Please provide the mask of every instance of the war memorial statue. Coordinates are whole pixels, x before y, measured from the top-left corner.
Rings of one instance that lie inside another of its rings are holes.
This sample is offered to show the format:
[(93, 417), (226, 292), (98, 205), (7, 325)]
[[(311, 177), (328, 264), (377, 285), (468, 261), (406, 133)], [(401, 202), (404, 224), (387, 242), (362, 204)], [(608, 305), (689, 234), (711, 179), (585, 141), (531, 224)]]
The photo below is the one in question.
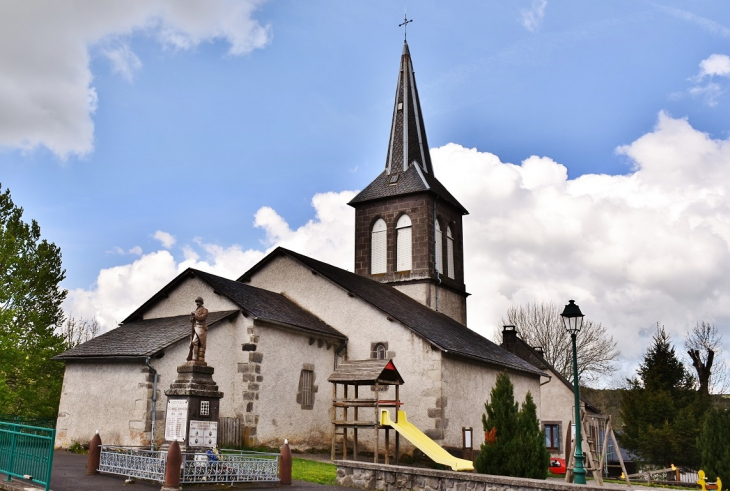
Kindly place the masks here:
[(207, 332), (208, 328), (206, 321), (208, 315), (208, 311), (203, 305), (204, 302), (202, 297), (197, 297), (195, 300), (197, 307), (195, 311), (191, 312), (190, 318), (192, 326), (188, 357), (187, 361), (205, 362), (205, 354), (207, 343)]

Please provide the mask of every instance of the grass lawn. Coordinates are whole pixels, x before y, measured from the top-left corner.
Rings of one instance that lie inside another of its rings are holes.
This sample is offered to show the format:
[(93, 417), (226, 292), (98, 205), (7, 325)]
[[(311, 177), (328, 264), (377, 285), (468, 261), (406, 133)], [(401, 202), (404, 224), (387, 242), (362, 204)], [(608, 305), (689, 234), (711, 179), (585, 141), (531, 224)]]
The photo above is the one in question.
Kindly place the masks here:
[(330, 463), (294, 458), (292, 464), (292, 479), (297, 480), (311, 482), (328, 485), (332, 485), (336, 484), (336, 466)]

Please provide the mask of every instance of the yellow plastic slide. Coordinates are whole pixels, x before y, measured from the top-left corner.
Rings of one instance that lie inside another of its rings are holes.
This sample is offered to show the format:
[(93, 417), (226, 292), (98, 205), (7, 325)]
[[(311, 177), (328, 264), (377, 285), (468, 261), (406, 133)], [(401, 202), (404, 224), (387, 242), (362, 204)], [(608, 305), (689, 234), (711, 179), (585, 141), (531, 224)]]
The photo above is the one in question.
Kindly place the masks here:
[(398, 423), (391, 420), (388, 410), (381, 410), (381, 425), (393, 427), (398, 432), (435, 462), (440, 464), (449, 466), (455, 471), (473, 471), (474, 469), (472, 462), (454, 457), (423, 433), (415, 426), (407, 421), (406, 415), (405, 411), (398, 411)]

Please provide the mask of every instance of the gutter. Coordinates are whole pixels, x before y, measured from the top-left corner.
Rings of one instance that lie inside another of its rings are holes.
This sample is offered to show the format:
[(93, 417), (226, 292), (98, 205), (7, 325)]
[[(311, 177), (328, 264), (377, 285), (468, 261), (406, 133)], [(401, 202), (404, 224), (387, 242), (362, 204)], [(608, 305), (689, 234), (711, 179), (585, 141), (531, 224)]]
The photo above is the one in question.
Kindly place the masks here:
[(148, 368), (152, 371), (154, 375), (153, 396), (152, 400), (153, 404), (152, 411), (151, 439), (150, 444), (150, 449), (154, 451), (155, 433), (156, 414), (157, 392), (158, 372), (151, 366), (150, 362), (150, 358), (149, 356), (145, 358), (145, 363)]

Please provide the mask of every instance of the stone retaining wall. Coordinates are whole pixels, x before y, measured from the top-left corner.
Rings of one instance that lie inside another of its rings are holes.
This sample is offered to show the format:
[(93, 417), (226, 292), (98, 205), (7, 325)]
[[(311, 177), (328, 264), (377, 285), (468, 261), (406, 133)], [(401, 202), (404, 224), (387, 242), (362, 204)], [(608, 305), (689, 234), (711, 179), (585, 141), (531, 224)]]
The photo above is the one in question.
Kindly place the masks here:
[(595, 491), (605, 491), (607, 489), (590, 485), (578, 485), (552, 480), (541, 480), (488, 475), (469, 472), (458, 472), (350, 461), (334, 461), (337, 468), (337, 481), (338, 485), (381, 491), (531, 491), (541, 490), (562, 491), (588, 490)]

